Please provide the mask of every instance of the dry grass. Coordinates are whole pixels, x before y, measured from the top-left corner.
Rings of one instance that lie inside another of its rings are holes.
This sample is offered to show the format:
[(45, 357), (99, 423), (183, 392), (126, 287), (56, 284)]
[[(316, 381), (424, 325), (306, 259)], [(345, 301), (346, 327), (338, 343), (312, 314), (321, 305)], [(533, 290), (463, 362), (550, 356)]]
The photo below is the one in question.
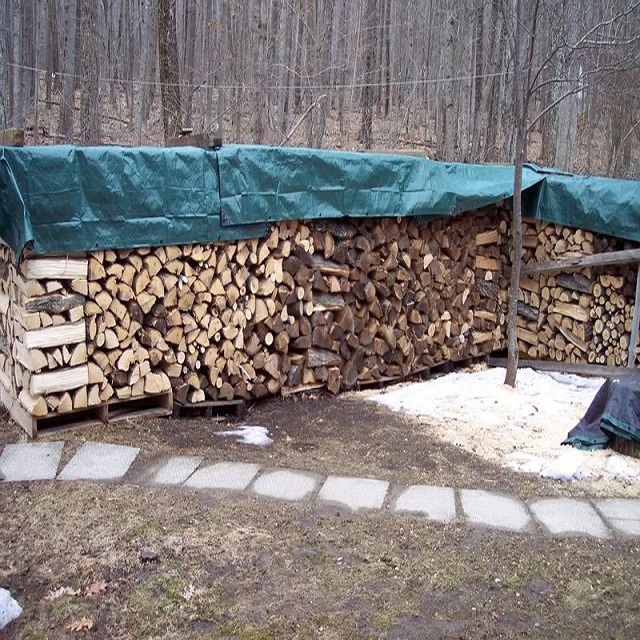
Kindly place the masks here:
[[(550, 540), (541, 536), (514, 535), (450, 526), (433, 526), (420, 519), (379, 514), (354, 517), (338, 511), (230, 497), (205, 498), (197, 495), (124, 486), (65, 483), (39, 483), (28, 486), (1, 486), (0, 505), (3, 515), (0, 554), (0, 582), (9, 588), (25, 609), (23, 617), (11, 626), (9, 638), (58, 638), (79, 637), (66, 627), (83, 616), (94, 621), (93, 638), (306, 638), (575, 637), (636, 638), (640, 630), (637, 541)], [(158, 551), (160, 562), (143, 565), (138, 558), (141, 548)], [(62, 586), (82, 593), (48, 600), (46, 595)], [(88, 586), (104, 579), (108, 588), (94, 596), (84, 595)]]

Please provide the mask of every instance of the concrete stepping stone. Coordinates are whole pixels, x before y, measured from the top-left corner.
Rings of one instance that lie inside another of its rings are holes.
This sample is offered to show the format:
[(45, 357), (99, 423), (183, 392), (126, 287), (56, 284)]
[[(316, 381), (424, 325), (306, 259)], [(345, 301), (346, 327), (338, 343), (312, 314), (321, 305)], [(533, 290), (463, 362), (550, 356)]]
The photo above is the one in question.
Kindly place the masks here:
[(185, 482), (189, 478), (202, 462), (204, 458), (201, 456), (176, 456), (168, 459), (164, 463), (156, 472), (153, 477), (152, 482), (156, 484), (175, 485), (179, 485)]
[(292, 501), (299, 501), (307, 499), (316, 489), (319, 484), (318, 478), (306, 473), (285, 469), (265, 472), (256, 479), (253, 485), (252, 490), (256, 493), (263, 496)]
[(395, 510), (401, 512), (408, 512), (424, 514), (428, 519), (446, 523), (452, 521), (456, 517), (455, 494), (454, 489), (445, 487), (416, 485), (409, 487), (402, 492), (395, 501), (394, 506)]
[(640, 536), (640, 500), (636, 499), (602, 499), (595, 502), (598, 508), (612, 526), (618, 531), (626, 535), (635, 536)]
[(246, 489), (257, 474), (261, 467), (256, 464), (229, 462), (221, 462), (198, 469), (182, 486), (199, 489), (212, 489), (236, 491), (242, 491)]
[(318, 495), (319, 500), (338, 503), (346, 506), (353, 511), (361, 509), (381, 509), (389, 486), (389, 482), (373, 479), (329, 476), (323, 485)]
[(517, 499), (482, 490), (461, 490), (460, 494), (463, 510), (468, 520), (475, 524), (515, 531), (524, 531), (531, 524), (531, 519), (524, 504)]
[(584, 535), (597, 538), (609, 538), (609, 533), (604, 523), (592, 505), (585, 501), (568, 498), (548, 498), (534, 500), (529, 505), (536, 519), (554, 535)]
[(59, 480), (113, 480), (122, 478), (126, 473), (140, 451), (138, 448), (127, 446), (104, 443), (87, 442), (82, 445), (77, 453), (69, 462), (58, 476)]
[(4, 477), (4, 481), (24, 481), (47, 480), (55, 478), (65, 442), (42, 442), (40, 443), (30, 443), (10, 444), (6, 446), (0, 458), (0, 469)]

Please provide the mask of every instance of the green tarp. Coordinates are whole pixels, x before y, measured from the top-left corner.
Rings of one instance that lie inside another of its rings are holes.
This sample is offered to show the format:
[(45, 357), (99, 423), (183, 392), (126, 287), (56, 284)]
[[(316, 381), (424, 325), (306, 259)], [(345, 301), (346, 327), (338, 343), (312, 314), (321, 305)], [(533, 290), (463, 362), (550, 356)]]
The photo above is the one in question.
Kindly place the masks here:
[[(409, 216), (444, 217), (480, 208), (513, 196), (513, 166), (467, 164), (438, 162), (423, 158), (400, 155), (311, 150), (307, 149), (232, 145), (223, 147), (218, 151), (223, 224), (239, 225), (260, 221), (274, 221), (315, 218)], [(545, 177), (526, 167), (523, 179), (524, 189), (533, 186)]]
[(191, 243), (259, 236), (268, 231), (265, 224), (221, 228), (217, 156), (215, 151), (186, 147), (168, 149), (149, 148), (44, 146), (40, 147), (5, 147), (0, 149), (0, 236), (19, 254), (28, 242), (36, 253), (51, 253), (109, 248), (133, 248), (142, 246)]
[[(512, 197), (514, 167), (437, 162), (412, 156), (237, 145), (229, 145), (213, 151), (188, 147), (170, 148), (77, 147), (67, 146), (31, 147), (0, 147), (0, 235), (18, 254), (29, 244), (38, 254), (239, 239), (264, 235), (270, 222), (294, 219), (397, 216), (448, 217)], [(640, 182), (573, 176), (528, 165), (523, 169), (524, 215), (625, 238), (640, 241)]]

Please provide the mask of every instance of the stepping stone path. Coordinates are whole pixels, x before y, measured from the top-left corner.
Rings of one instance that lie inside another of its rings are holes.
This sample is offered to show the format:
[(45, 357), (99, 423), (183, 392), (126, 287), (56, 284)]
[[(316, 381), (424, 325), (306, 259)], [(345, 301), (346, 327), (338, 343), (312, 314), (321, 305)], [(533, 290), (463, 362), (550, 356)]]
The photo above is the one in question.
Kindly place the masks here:
[[(354, 512), (378, 510), (413, 514), (426, 520), (447, 523), (455, 521), (479, 527), (529, 533), (536, 531), (554, 536), (574, 536), (598, 538), (625, 537), (640, 537), (640, 499), (611, 499), (537, 498), (526, 503), (512, 496), (481, 490), (419, 485), (407, 487), (376, 479), (321, 475), (300, 470), (263, 468), (259, 464), (206, 461), (200, 456), (173, 456), (158, 460), (137, 463), (136, 470), (128, 478), (145, 478), (144, 483), (154, 486), (171, 486), (200, 491), (245, 492), (260, 498), (338, 506)], [(0, 484), (22, 481), (54, 480), (84, 480), (127, 482), (127, 473), (138, 457), (139, 449), (129, 446), (92, 442), (85, 442), (58, 474), (58, 470), (65, 442), (7, 444), (0, 456)]]
[(123, 477), (139, 453), (139, 449), (127, 446), (90, 442), (85, 442), (58, 476), (58, 480), (114, 480)]

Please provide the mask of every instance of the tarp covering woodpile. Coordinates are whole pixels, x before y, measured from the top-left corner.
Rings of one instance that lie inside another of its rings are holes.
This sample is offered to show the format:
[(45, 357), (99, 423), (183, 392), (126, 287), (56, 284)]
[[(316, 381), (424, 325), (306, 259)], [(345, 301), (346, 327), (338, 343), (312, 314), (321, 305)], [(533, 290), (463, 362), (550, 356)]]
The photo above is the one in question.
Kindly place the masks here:
[[(173, 148), (77, 147), (64, 146), (0, 148), (0, 235), (18, 255), (29, 245), (37, 254), (229, 240), (263, 236), (269, 222), (297, 219), (394, 216), (449, 217), (512, 197), (514, 167), (437, 162), (424, 158), (399, 155), (355, 153), (294, 148), (230, 145), (214, 150), (185, 147)], [(523, 178), (526, 216), (640, 241), (640, 182), (568, 175), (526, 165)]]

